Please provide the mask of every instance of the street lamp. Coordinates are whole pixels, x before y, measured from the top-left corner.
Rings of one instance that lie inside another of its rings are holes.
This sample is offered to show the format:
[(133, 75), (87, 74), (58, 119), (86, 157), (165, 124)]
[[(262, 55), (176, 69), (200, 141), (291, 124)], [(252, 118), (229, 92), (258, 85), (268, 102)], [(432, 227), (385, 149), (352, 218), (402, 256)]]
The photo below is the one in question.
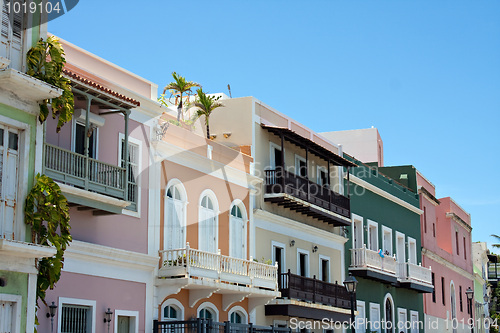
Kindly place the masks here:
[(355, 327), (353, 323), (355, 322), (354, 310), (354, 306), (356, 289), (358, 282), (350, 273), (348, 277), (343, 283), (351, 297), (351, 321), (352, 333), (355, 333)]
[(112, 319), (113, 312), (112, 312), (109, 307), (105, 313), (104, 323), (107, 323), (108, 325), (108, 333), (109, 333), (111, 319)]
[[(472, 287), (468, 287), (468, 288), (465, 293), (466, 293), (467, 298), (470, 311), (470, 315), (471, 319), (473, 319), (473, 315), (472, 300), (474, 293), (474, 291), (470, 288)], [(473, 324), (473, 320), (470, 321), (472, 322), (471, 329), (471, 333), (474, 333), (473, 329), (474, 325)]]
[(53, 325), (54, 317), (56, 313), (57, 307), (53, 301), (51, 305), (49, 305), (49, 313), (46, 314), (47, 318), (51, 317), (51, 332), (53, 332)]

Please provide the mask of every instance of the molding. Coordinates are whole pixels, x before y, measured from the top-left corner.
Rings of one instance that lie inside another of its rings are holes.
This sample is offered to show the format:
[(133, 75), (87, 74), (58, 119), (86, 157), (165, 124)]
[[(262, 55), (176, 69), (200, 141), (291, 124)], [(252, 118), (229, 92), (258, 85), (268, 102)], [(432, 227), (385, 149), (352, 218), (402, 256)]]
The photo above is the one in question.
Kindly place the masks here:
[(159, 260), (159, 256), (151, 256), (146, 254), (119, 249), (81, 241), (73, 240), (68, 247), (65, 253), (65, 257), (69, 259), (81, 259), (93, 263), (98, 262), (112, 266), (120, 266), (130, 268), (136, 270), (154, 271), (158, 264)]
[(181, 165), (225, 181), (247, 188), (251, 184), (258, 182), (262, 182), (261, 178), (248, 174), (244, 171), (228, 166), (226, 164), (210, 159), (206, 157), (164, 141), (151, 142), (152, 147), (157, 151), (157, 162), (161, 162), (165, 160)]
[(463, 220), (456, 214), (452, 212), (447, 212), (446, 214), (446, 218), (450, 218), (452, 219), (461, 226), (465, 229), (470, 233), (471, 232), (473, 228)]
[[(286, 218), (257, 208), (254, 212), (254, 223), (256, 228), (258, 228), (301, 239), (307, 241), (317, 243), (315, 244), (342, 251), (344, 251), (344, 245), (349, 239), (332, 232)], [(272, 226), (269, 222), (276, 224)]]
[(425, 248), (422, 248), (422, 256), (425, 256), (439, 264), (440, 264), (453, 271), (465, 277), (470, 280), (474, 280), (474, 275), (459, 267), (451, 263), (437, 254)]
[(419, 185), (417, 192), (418, 190), (418, 193), (423, 195), (429, 202), (435, 206), (438, 206), (440, 203), (440, 201), (427, 190), (424, 187), (420, 186)]
[(39, 258), (50, 257), (56, 254), (56, 249), (48, 246), (44, 246), (36, 244), (17, 241), (5, 239), (0, 239), (0, 253), (2, 256), (6, 255), (24, 258), (32, 259)]
[(350, 182), (356, 184), (365, 188), (399, 205), (417, 214), (422, 215), (424, 211), (420, 209), (397, 197), (371, 184), (351, 174), (350, 177)]

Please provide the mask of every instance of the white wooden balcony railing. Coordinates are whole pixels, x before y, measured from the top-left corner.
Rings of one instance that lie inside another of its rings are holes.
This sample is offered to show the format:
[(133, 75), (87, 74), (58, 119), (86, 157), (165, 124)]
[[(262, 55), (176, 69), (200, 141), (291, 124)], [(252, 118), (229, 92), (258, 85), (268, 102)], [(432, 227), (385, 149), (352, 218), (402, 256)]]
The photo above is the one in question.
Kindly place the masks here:
[(160, 251), (162, 266), (159, 272), (159, 277), (187, 277), (208, 278), (220, 281), (220, 282), (244, 284), (249, 287), (264, 288), (274, 290), (278, 290), (277, 279), (277, 266), (269, 265), (248, 260), (221, 255), (220, 253), (212, 253), (190, 248), (189, 243), (187, 243), (186, 248)]
[(394, 257), (386, 255), (383, 257), (376, 251), (371, 250), (366, 248), (365, 244), (363, 248), (351, 249), (351, 268), (360, 269), (365, 268), (369, 268), (391, 275), (396, 275), (396, 261)]
[(398, 261), (397, 266), (398, 267), (397, 272), (398, 279), (403, 282), (412, 282), (423, 283), (431, 285), (432, 283), (432, 273), (431, 268), (427, 268), (420, 265), (422, 264), (417, 265), (409, 262), (399, 263)]

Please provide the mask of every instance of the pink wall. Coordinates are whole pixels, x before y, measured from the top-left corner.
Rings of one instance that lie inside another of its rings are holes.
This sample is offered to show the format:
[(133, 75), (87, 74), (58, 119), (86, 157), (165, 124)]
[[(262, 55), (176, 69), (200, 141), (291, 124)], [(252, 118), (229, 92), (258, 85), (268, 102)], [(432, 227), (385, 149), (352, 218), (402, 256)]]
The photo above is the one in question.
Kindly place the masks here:
[[(120, 280), (98, 277), (73, 273), (63, 272), (55, 290), (47, 290), (46, 302), (50, 305), (53, 300), (58, 307), (57, 312), (61, 311), (58, 297), (75, 298), (96, 301), (96, 333), (103, 333), (107, 332), (107, 325), (103, 321), (105, 311), (109, 308), (114, 312), (118, 310), (139, 311), (139, 332), (144, 332), (144, 320), (145, 298), (146, 288), (145, 284)], [(50, 332), (50, 320), (44, 315), (48, 312), (48, 308), (40, 303), (41, 307), (38, 311), (38, 318), (40, 323), (38, 332)], [(57, 313), (54, 319), (54, 332), (57, 332)], [(110, 328), (110, 332), (113, 332), (113, 328), (114, 316)]]
[[(94, 216), (91, 211), (79, 211), (75, 208), (70, 208), (71, 226), (71, 232), (73, 239), (143, 253), (147, 252), (147, 240), (148, 192), (149, 178), (148, 174), (149, 152), (149, 127), (130, 119), (129, 124), (129, 136), (142, 141), (142, 170), (139, 175), (140, 183), (139, 189), (141, 201), (140, 208), (140, 218), (129, 216), (122, 214), (102, 216)], [(118, 114), (102, 116), (106, 119), (104, 127), (98, 129), (98, 160), (114, 165), (119, 165), (119, 147), (119, 133), (124, 133), (124, 117)], [(46, 141), (52, 144), (58, 145), (66, 149), (71, 149), (71, 135), (72, 127), (71, 123), (65, 124), (58, 135), (55, 130), (56, 122), (51, 117), (47, 120)]]

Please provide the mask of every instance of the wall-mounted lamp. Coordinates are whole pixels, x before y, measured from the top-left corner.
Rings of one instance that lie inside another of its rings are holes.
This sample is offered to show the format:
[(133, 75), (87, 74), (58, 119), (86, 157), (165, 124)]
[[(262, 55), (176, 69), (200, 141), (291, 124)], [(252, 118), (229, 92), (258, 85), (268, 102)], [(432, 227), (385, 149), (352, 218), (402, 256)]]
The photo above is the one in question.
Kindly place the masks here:
[(226, 139), (230, 137), (232, 134), (232, 132), (224, 132), (223, 135), (225, 139), (226, 137)]
[(57, 307), (53, 301), (51, 305), (49, 305), (49, 313), (46, 314), (47, 319), (48, 318), (51, 318), (51, 332), (53, 332), (53, 325), (54, 317), (56, 313)]
[(293, 247), (295, 244), (295, 240), (291, 240), (290, 243), (290, 247)]
[(110, 309), (109, 307), (105, 313), (104, 323), (107, 323), (108, 325), (108, 333), (109, 333), (110, 325), (110, 321), (111, 323), (113, 313)]
[(312, 252), (315, 253), (318, 251), (318, 246), (315, 245), (312, 249)]
[(210, 140), (215, 140), (217, 136), (216, 134), (211, 134), (210, 136)]

